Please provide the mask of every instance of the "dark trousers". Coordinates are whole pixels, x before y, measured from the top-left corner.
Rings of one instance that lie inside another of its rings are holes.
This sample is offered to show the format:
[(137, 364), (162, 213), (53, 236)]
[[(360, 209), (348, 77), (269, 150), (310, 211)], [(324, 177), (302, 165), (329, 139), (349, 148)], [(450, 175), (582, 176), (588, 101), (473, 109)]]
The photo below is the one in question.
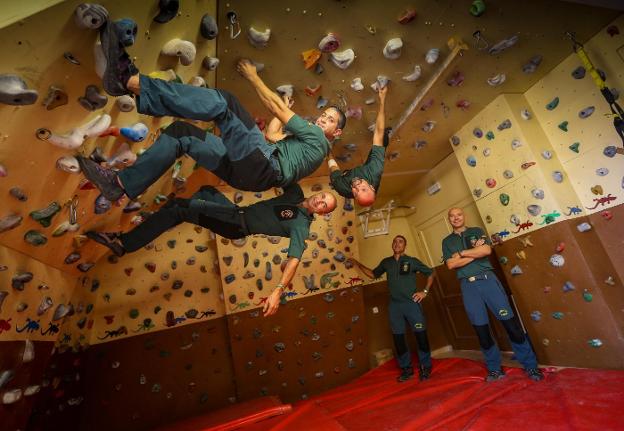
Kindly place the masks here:
[(126, 251), (130, 252), (138, 250), (151, 242), (163, 233), (181, 223), (186, 222), (202, 226), (221, 236), (232, 239), (242, 238), (248, 234), (245, 227), (242, 210), (212, 186), (204, 186), (189, 199), (177, 198), (170, 201), (133, 230), (120, 236), (121, 241)]
[(138, 100), (138, 112), (154, 116), (171, 116), (206, 121), (215, 121), (221, 132), (221, 137), (206, 132), (191, 124), (178, 121), (167, 127), (150, 148), (137, 159), (136, 163), (120, 172), (119, 176), (128, 196), (133, 199), (142, 193), (171, 167), (177, 158), (187, 154), (202, 167), (213, 172), (219, 177), (235, 188), (250, 191), (263, 191), (280, 184), (281, 176), (277, 159), (273, 154), (276, 147), (269, 145), (249, 114), (241, 105), (236, 97), (224, 91), (191, 86), (150, 78), (140, 75), (141, 90)]

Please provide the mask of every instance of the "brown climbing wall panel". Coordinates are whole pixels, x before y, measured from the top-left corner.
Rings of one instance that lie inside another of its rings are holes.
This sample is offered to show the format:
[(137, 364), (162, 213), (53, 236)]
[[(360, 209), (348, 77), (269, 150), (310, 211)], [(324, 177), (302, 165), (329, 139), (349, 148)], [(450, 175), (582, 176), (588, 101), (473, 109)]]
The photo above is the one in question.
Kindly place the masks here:
[[(28, 387), (39, 385), (39, 391), (43, 392), (52, 385), (52, 381), (44, 379), (44, 373), (53, 348), (53, 343), (46, 341), (33, 341), (34, 357), (29, 363), (24, 361), (25, 345), (25, 341), (7, 341), (0, 343), (0, 373), (6, 370), (14, 371), (14, 377), (2, 386), (2, 391), (22, 390), (22, 394)], [(35, 394), (27, 396), (22, 395), (20, 400), (10, 405), (0, 404), (0, 422), (2, 430), (9, 430), (26, 429), (31, 409), (40, 395)]]
[[(57, 391), (45, 393), (46, 398), (35, 408), (33, 421), (40, 426), (35, 430), (60, 429), (71, 417), (73, 429), (135, 431), (152, 429), (157, 426), (183, 418), (196, 415), (225, 406), (236, 401), (233, 373), (228, 343), (226, 318), (220, 318), (158, 332), (97, 345), (78, 355), (68, 352), (52, 360), (58, 364), (46, 372), (51, 380), (59, 379)], [(81, 417), (73, 417), (67, 399), (81, 398)], [(78, 373), (83, 387), (77, 387), (74, 381)], [(70, 364), (86, 364), (86, 371)], [(55, 428), (46, 428), (46, 424), (54, 424)], [(55, 394), (62, 391), (64, 395), (59, 398)], [(64, 411), (59, 410), (59, 405), (65, 405)]]
[[(621, 280), (617, 273), (613, 259), (602, 244), (595, 230), (579, 233), (575, 225), (589, 220), (583, 217), (550, 225), (536, 233), (512, 239), (495, 248), (498, 258), (506, 257), (509, 261), (503, 266), (505, 275), (513, 293), (524, 323), (530, 335), (540, 363), (597, 368), (623, 368), (624, 348), (620, 340), (623, 327), (622, 310), (624, 306), (624, 293)], [(549, 262), (553, 254), (558, 254), (566, 260), (562, 267), (554, 267)], [(511, 267), (519, 266), (523, 273), (519, 275), (511, 275)], [(592, 347), (591, 340), (599, 339), (603, 345)], [(557, 253), (556, 248), (561, 243), (565, 244), (564, 250)], [(614, 284), (604, 282), (611, 276)], [(532, 245), (525, 245), (527, 237)], [(534, 316), (541, 316), (537, 322)]]
[[(409, 171), (432, 167), (450, 152), (448, 138), (476, 113), (503, 92), (524, 92), (567, 55), (569, 46), (561, 35), (572, 27), (583, 42), (617, 16), (617, 12), (568, 3), (533, 0), (521, 3), (498, 0), (488, 1), (486, 13), (477, 19), (468, 14), (469, 4), (450, 0), (434, 2), (422, 0), (408, 2), (334, 1), (314, 2), (299, 0), (269, 2), (240, 1), (219, 2), (218, 20), (222, 23), (218, 46), (219, 67), (217, 85), (238, 95), (254, 116), (266, 118), (269, 114), (260, 104), (250, 86), (235, 72), (234, 63), (239, 57), (248, 57), (266, 65), (261, 75), (271, 89), (289, 83), (295, 86), (295, 111), (305, 116), (316, 116), (320, 112), (315, 106), (319, 95), (335, 103), (341, 99), (336, 92), (343, 92), (349, 106), (362, 108), (362, 119), (349, 119), (345, 135), (334, 151), (339, 156), (348, 156), (343, 144), (354, 143), (359, 147), (345, 164), (351, 168), (366, 159), (372, 137), (366, 129), (375, 119), (377, 104), (366, 105), (365, 100), (375, 95), (369, 87), (380, 73), (393, 80), (388, 97), (387, 118), (389, 125), (396, 124), (400, 116), (430, 77), (434, 75), (449, 52), (446, 44), (451, 35), (460, 35), (471, 48), (443, 74), (392, 143), (391, 150), (400, 152), (398, 159), (387, 166), (386, 172)], [(304, 68), (300, 53), (316, 47), (328, 32), (335, 32), (341, 40), (339, 51), (350, 48), (354, 50), (356, 58), (349, 68), (341, 71), (329, 61), (329, 54), (323, 54), (319, 61), (325, 71), (319, 75)], [(480, 29), (484, 38), (492, 45), (515, 34), (520, 36), (519, 42), (509, 51), (494, 56), (473, 47), (472, 33)], [(271, 35), (266, 48), (256, 49), (249, 42), (247, 32), (251, 25), (260, 32), (270, 27)], [(398, 60), (388, 60), (381, 54), (386, 42), (395, 37), (403, 38), (402, 54)], [(226, 13), (231, 10), (236, 11), (242, 32), (236, 39), (230, 39)], [(522, 65), (535, 54), (543, 55), (542, 63), (535, 73), (528, 75), (522, 72)], [(413, 7), (418, 14), (415, 20), (405, 25), (398, 24), (397, 18), (408, 6)], [(463, 71), (466, 81), (459, 87), (450, 87), (445, 83), (455, 70)], [(491, 87), (486, 83), (486, 79), (497, 73), (505, 73), (507, 78), (503, 86)], [(440, 59), (433, 65), (425, 63), (425, 53), (431, 48), (440, 48)], [(402, 77), (412, 72), (417, 63), (422, 66), (422, 77), (414, 82), (402, 81)], [(351, 80), (360, 76), (365, 89), (358, 94), (349, 87)], [(323, 88), (312, 98), (303, 92), (306, 86), (314, 87), (320, 84)], [(424, 133), (420, 128), (429, 120), (438, 123), (430, 133)], [(463, 98), (473, 104), (465, 111), (455, 106)], [(427, 141), (425, 148), (418, 151), (413, 146), (418, 141)], [(375, 27), (375, 35), (368, 32), (367, 26)], [(328, 174), (324, 166), (317, 174)], [(418, 109), (423, 105), (431, 107), (425, 111)]]
[(292, 402), (321, 392), (349, 381), (368, 370), (368, 364), (362, 288), (357, 286), (342, 289), (290, 302), (281, 308), (277, 314), (269, 318), (263, 318), (258, 309), (229, 315), (230, 339), (239, 399), (245, 400), (268, 394), (277, 395), (285, 402)]

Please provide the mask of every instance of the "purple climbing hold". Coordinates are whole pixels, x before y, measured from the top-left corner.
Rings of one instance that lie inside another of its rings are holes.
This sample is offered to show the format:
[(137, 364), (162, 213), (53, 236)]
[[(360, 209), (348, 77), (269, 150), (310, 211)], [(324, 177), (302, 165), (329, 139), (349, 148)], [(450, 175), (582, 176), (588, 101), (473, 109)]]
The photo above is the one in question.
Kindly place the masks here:
[(86, 272), (90, 270), (95, 264), (96, 263), (90, 262), (84, 262), (77, 265), (77, 269), (81, 271), (82, 272)]

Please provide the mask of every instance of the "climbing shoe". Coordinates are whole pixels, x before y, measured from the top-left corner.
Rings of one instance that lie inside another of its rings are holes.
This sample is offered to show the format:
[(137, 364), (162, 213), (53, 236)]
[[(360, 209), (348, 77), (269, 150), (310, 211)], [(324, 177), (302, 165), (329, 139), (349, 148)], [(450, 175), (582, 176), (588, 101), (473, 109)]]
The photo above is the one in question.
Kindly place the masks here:
[(102, 79), (102, 83), (105, 91), (112, 96), (120, 96), (132, 93), (126, 88), (127, 83), (131, 76), (138, 74), (138, 70), (125, 50), (119, 38), (120, 31), (117, 28), (119, 22), (113, 22), (107, 21), (100, 29), (100, 39), (102, 46), (102, 51), (106, 59), (106, 67)]
[(486, 382), (491, 382), (499, 380), (505, 377), (505, 373), (501, 370), (492, 370), (494, 371), (489, 371), (485, 379)]
[(540, 381), (545, 378), (544, 377), (543, 373), (537, 368), (532, 368), (530, 369), (526, 369), (525, 371), (527, 375), (528, 378), (534, 381)]
[(123, 246), (119, 241), (119, 234), (115, 233), (88, 231), (90, 232), (86, 232), (86, 236), (100, 244), (105, 246), (109, 248), (115, 255), (119, 257), (123, 256), (126, 252)]
[(414, 377), (414, 372), (413, 368), (409, 367), (402, 369), (402, 373), (397, 377), (397, 381), (400, 383), (404, 382)]
[(112, 202), (116, 201), (124, 195), (124, 191), (117, 181), (117, 175), (115, 171), (105, 168), (91, 160), (77, 155), (77, 159), (83, 173), (87, 179), (97, 187), (105, 198)]

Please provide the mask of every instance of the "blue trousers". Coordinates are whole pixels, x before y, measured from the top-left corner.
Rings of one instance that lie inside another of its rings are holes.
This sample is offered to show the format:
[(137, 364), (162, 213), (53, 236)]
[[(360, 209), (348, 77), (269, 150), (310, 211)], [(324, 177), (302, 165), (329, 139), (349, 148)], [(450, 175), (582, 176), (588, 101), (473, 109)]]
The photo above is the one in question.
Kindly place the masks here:
[(214, 121), (220, 129), (220, 137), (204, 131), (189, 123), (175, 122), (163, 132), (150, 148), (138, 158), (135, 164), (120, 172), (120, 178), (129, 197), (134, 198), (142, 193), (171, 167), (176, 159), (184, 155), (190, 156), (202, 167), (213, 172), (234, 187), (250, 191), (263, 191), (277, 185), (281, 181), (278, 161), (274, 155), (275, 147), (268, 144), (262, 133), (235, 97), (224, 91), (192, 86), (150, 78), (141, 74), (140, 79), (141, 90), (138, 99), (138, 113), (155, 116), (171, 116), (204, 121)]
[(411, 330), (416, 334), (418, 349), (418, 354), (420, 365), (426, 367), (431, 367), (431, 355), (427, 339), (426, 330), (426, 323), (421, 304), (416, 302), (410, 301), (401, 302), (397, 301), (390, 301), (389, 306), (389, 315), (390, 323), (397, 355), (397, 361), (400, 368), (411, 368), (411, 354), (405, 342), (405, 322), (407, 321)]
[(488, 308), (504, 326), (517, 359), (526, 369), (537, 368), (537, 359), (528, 340), (514, 316), (513, 310), (509, 303), (507, 296), (501, 283), (493, 272), (488, 271), (477, 276), (477, 280), (471, 282), (467, 279), (461, 279), (461, 288), (464, 305), (467, 315), (477, 332), (488, 370), (492, 371), (501, 370), (501, 355), (498, 347), (491, 338), (489, 331), (489, 321), (487, 310)]

